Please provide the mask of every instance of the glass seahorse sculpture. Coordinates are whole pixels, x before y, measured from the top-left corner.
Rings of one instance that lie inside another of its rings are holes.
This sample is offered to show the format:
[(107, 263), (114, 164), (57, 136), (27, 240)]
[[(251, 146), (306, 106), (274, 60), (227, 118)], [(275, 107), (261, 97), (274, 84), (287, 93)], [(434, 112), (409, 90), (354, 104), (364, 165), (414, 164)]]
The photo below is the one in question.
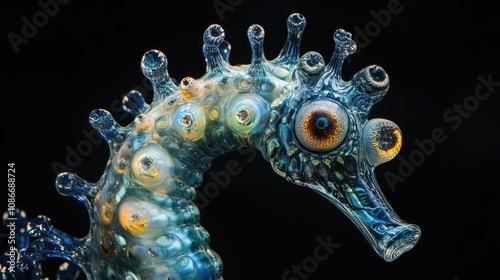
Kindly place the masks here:
[(389, 78), (384, 69), (374, 64), (357, 72), (350, 81), (342, 80), (341, 71), (344, 60), (357, 49), (350, 32), (338, 28), (334, 33), (335, 50), (328, 64), (319, 53), (312, 51), (299, 56), (300, 41), (307, 21), (301, 14), (293, 13), (287, 19), (288, 37), (278, 58), (267, 60), (263, 52), (264, 29), (255, 23), (247, 31), (252, 51), (251, 63), (237, 66), (229, 64), (230, 45), (221, 26), (213, 23), (203, 34), (203, 52), (206, 62), (206, 72), (201, 78), (185, 77), (178, 83), (168, 75), (166, 55), (156, 49), (145, 53), (141, 61), (142, 72), (153, 84), (154, 98), (148, 105), (138, 91), (131, 91), (123, 99), (123, 108), (135, 116), (134, 121), (124, 127), (119, 125), (107, 110), (99, 109), (90, 112), (89, 122), (109, 144), (111, 154), (102, 177), (95, 183), (86, 181), (73, 173), (62, 173), (57, 176), (56, 187), (60, 194), (74, 197), (85, 204), (91, 218), (90, 231), (84, 238), (76, 238), (52, 228), (49, 217), (39, 216), (28, 222), (27, 231), (35, 239), (19, 251), (18, 265), (21, 271), (31, 270), (31, 275), (39, 275), (36, 264), (47, 258), (58, 257), (77, 265), (88, 279), (223, 279), (223, 263), (217, 253), (211, 250), (209, 233), (200, 225), (200, 213), (194, 203), (195, 188), (201, 185), (203, 175), (209, 168), (211, 160), (227, 152), (246, 147), (258, 149), (275, 171), (288, 181), (314, 190), (338, 207), (359, 228), (378, 255), (389, 263), (415, 246), (421, 234), (418, 226), (406, 223), (394, 212), (379, 188), (374, 173), (375, 167), (394, 158), (402, 146), (401, 128), (387, 119), (368, 119), (369, 110), (388, 92)]

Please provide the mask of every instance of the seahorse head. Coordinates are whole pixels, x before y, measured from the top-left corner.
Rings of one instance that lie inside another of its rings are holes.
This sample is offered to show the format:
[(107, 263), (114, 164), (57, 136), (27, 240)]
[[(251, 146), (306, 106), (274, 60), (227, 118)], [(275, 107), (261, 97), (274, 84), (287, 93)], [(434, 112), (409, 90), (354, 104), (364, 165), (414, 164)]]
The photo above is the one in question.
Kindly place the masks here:
[[(274, 100), (270, 109), (270, 119), (265, 133), (262, 153), (270, 162), (275, 171), (292, 183), (308, 187), (318, 192), (342, 210), (360, 229), (379, 255), (387, 261), (392, 261), (414, 246), (420, 237), (420, 229), (415, 225), (407, 224), (396, 215), (384, 197), (377, 183), (374, 171), (375, 167), (394, 158), (402, 146), (402, 130), (393, 122), (382, 118), (368, 119), (369, 111), (376, 102), (380, 101), (389, 89), (389, 77), (383, 68), (377, 65), (368, 66), (356, 73), (351, 80), (343, 80), (341, 73), (343, 62), (348, 56), (356, 51), (356, 45), (350, 33), (342, 29), (337, 29), (334, 34), (335, 48), (328, 64), (318, 52), (307, 52), (295, 61), (290, 55), (284, 55), (278, 59), (276, 64), (284, 63), (288, 66), (293, 65), (289, 84), (283, 88), (282, 95)], [(305, 20), (293, 14), (289, 19), (289, 29), (304, 28)], [(288, 42), (282, 53), (299, 47)], [(299, 20), (293, 24), (294, 16)]]

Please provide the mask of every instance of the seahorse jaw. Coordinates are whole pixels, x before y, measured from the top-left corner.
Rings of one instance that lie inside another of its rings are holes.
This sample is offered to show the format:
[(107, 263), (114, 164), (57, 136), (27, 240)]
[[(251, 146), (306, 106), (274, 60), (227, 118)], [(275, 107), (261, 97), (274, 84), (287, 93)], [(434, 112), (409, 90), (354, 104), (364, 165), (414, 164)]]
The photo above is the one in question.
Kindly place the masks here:
[(416, 225), (411, 224), (407, 225), (400, 229), (396, 236), (392, 237), (388, 242), (385, 250), (379, 254), (385, 261), (390, 262), (395, 260), (404, 253), (412, 249), (418, 242), (421, 236), (421, 232), (420, 228)]
[(314, 182), (310, 181), (306, 182), (292, 179), (285, 175), (287, 179), (295, 184), (305, 186), (310, 188), (321, 195), (333, 204), (349, 218), (363, 234), (373, 249), (381, 258), (387, 262), (391, 262), (397, 259), (404, 253), (412, 249), (419, 241), (421, 234), (421, 229), (416, 225), (406, 222), (400, 218), (389, 204), (379, 187), (374, 176), (373, 169), (363, 170), (358, 169), (357, 174), (354, 179), (346, 173), (340, 181), (340, 174), (333, 178), (327, 179), (322, 176), (318, 176), (318, 180)]
[[(421, 234), (420, 228), (416, 225), (408, 223), (401, 219), (387, 202), (381, 193), (369, 193), (365, 196), (373, 199), (367, 203), (366, 199), (356, 195), (353, 190), (347, 190), (340, 197), (336, 197), (322, 188), (314, 188), (314, 190), (319, 193), (343, 212), (356, 226), (363, 234), (374, 251), (386, 262), (391, 262), (397, 259), (404, 253), (412, 249), (419, 241)], [(372, 204), (380, 200), (379, 205), (359, 205), (355, 206), (352, 202), (344, 202), (348, 200), (355, 201), (361, 201), (365, 200), (365, 204)]]

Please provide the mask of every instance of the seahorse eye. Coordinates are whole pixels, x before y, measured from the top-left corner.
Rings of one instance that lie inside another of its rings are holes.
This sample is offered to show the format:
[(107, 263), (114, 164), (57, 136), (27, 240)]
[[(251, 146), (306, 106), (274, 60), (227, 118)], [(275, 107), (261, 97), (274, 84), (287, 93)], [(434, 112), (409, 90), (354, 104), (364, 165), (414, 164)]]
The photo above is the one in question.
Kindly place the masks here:
[(345, 110), (341, 108), (339, 104), (330, 100), (322, 99), (306, 102), (298, 111), (294, 122), (295, 135), (299, 143), (305, 148), (313, 152), (327, 152), (331, 151), (340, 145), (346, 136), (348, 128), (348, 118)]
[(402, 145), (402, 134), (398, 126), (391, 121), (383, 119), (372, 119), (365, 124), (363, 130), (363, 143), (366, 155), (370, 163), (376, 166), (386, 162), (394, 158), (398, 153)]

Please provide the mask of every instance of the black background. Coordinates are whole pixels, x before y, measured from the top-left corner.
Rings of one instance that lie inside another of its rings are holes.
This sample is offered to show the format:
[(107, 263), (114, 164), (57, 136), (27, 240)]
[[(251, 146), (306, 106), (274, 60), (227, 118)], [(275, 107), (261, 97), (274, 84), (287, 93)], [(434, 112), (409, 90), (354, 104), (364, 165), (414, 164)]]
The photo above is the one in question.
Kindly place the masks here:
[[(41, 9), (35, 0), (1, 4), (2, 35), (1, 100), (3, 111), (3, 152), (6, 162), (16, 163), (16, 205), (26, 211), (29, 217), (41, 214), (49, 216), (55, 227), (77, 237), (85, 236), (89, 222), (85, 208), (76, 199), (60, 196), (53, 185), (57, 172), (51, 167), (56, 162), (68, 166), (68, 149), (75, 149), (87, 139), (82, 130), (91, 131), (87, 116), (94, 108), (108, 109), (123, 126), (132, 120), (115, 106), (123, 94), (134, 88), (142, 90), (149, 102), (153, 95), (141, 72), (139, 64), (143, 53), (156, 47), (168, 56), (170, 75), (179, 80), (186, 76), (199, 77), (204, 74), (205, 66), (201, 49), (203, 32), (210, 24), (219, 23), (225, 30), (227, 39), (232, 45), (231, 64), (250, 63), (250, 49), (246, 34), (247, 28), (255, 22), (264, 27), (266, 34), (264, 44), (266, 57), (271, 59), (277, 56), (286, 38), (286, 18), (293, 12), (303, 13), (307, 21), (300, 53), (316, 50), (329, 60), (334, 46), (332, 35), (336, 29), (343, 28), (357, 35), (368, 26), (372, 28), (368, 37), (359, 39), (360, 49), (343, 68), (343, 76), (346, 80), (369, 63), (381, 65), (390, 75), (391, 86), (385, 98), (373, 108), (369, 116), (386, 118), (398, 124), (403, 132), (403, 146), (399, 158), (408, 159), (420, 149), (415, 141), (430, 138), (434, 129), (442, 129), (447, 137), (443, 143), (435, 143), (435, 149), (391, 188), (383, 174), (397, 174), (402, 163), (398, 158), (376, 168), (378, 180), (389, 202), (402, 218), (421, 227), (423, 235), (416, 247), (393, 262), (387, 263), (378, 257), (358, 230), (338, 209), (310, 190), (290, 184), (274, 173), (268, 163), (259, 155), (253, 160), (236, 152), (214, 160), (210, 171), (225, 171), (228, 160), (235, 160), (241, 168), (241, 173), (230, 178), (230, 183), (202, 209), (201, 224), (210, 232), (212, 248), (223, 258), (225, 279), (280, 279), (285, 271), (311, 257), (318, 244), (317, 238), (329, 238), (341, 246), (307, 276), (311, 279), (497, 279), (500, 247), (498, 227), (499, 185), (496, 180), (500, 150), (497, 139), (498, 122), (499, 86), (464, 117), (452, 112), (453, 121), (444, 119), (443, 114), (466, 100), (471, 109), (479, 76), (500, 82), (497, 38), (500, 34), (499, 10), (481, 1), (425, 3), (417, 0), (400, 0), (400, 12), (392, 15), (385, 25), (376, 24), (374, 13), (387, 9), (388, 1), (277, 1), (221, 0), (217, 3), (233, 4), (229, 10), (217, 13), (212, 1), (72, 1), (64, 5), (15, 53), (7, 35), (10, 31), (21, 36), (24, 16), (30, 20)], [(103, 142), (95, 146), (72, 167), (72, 171), (88, 181), (98, 181), (108, 158), (108, 146)], [(44, 261), (49, 279), (55, 279), (52, 269), (60, 260)], [(0, 194), (2, 209), (7, 201), (7, 188)], [(200, 190), (213, 179), (208, 175)], [(6, 239), (3, 234), (0, 245), (4, 248)]]

